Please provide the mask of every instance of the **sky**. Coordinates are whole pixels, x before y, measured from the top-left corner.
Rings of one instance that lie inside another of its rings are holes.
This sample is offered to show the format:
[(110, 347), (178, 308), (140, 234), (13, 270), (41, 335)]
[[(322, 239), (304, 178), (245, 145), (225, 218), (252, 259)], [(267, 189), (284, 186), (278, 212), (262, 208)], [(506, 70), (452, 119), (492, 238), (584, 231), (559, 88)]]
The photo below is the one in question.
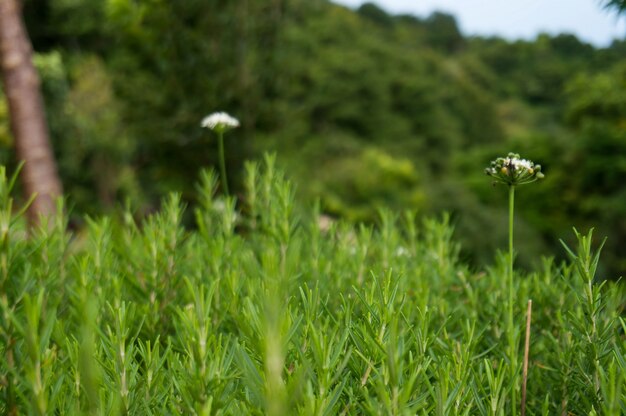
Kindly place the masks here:
[[(391, 14), (408, 13), (424, 17), (437, 10), (447, 12), (455, 16), (464, 35), (481, 35), (485, 36), (496, 35), (510, 39), (534, 39), (538, 33), (544, 32), (552, 34), (565, 33), (575, 34), (579, 39), (601, 47), (609, 45), (614, 38), (624, 39), (626, 35), (626, 16), (617, 17), (615, 12), (603, 9), (600, 0), (370, 0)], [(364, 0), (333, 0), (334, 2), (351, 7), (358, 7)]]

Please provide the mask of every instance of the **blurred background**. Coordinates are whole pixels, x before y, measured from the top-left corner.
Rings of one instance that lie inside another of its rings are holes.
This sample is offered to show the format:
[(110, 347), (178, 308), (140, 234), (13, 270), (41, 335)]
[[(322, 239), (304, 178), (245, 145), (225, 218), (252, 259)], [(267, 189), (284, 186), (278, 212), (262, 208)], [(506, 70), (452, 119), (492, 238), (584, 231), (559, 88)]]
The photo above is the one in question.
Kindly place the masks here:
[[(561, 256), (560, 238), (570, 241), (572, 226), (608, 237), (603, 259), (603, 277), (616, 278), (626, 271), (626, 35), (623, 1), (404, 1), (383, 0), (378, 4), (345, 0), (340, 4), (324, 0), (24, 0), (24, 17), (35, 51), (35, 63), (41, 77), (52, 144), (75, 222), (80, 227), (82, 216), (106, 214), (128, 201), (139, 217), (155, 210), (166, 193), (177, 190), (190, 205), (196, 197), (194, 185), (201, 167), (217, 166), (217, 140), (199, 123), (207, 113), (226, 110), (243, 124), (225, 137), (227, 163), (234, 193), (241, 195), (243, 162), (273, 151), (297, 187), (300, 204), (319, 200), (325, 214), (355, 221), (376, 222), (378, 206), (400, 211), (411, 209), (428, 216), (450, 211), (467, 260), (476, 266), (494, 259), (494, 249), (506, 247), (506, 188), (493, 186), (483, 170), (494, 157), (513, 151), (542, 165), (547, 178), (538, 184), (521, 187), (516, 195), (516, 242), (520, 264), (530, 268), (541, 254)], [(0, 164), (17, 165), (5, 99), (0, 100)]]

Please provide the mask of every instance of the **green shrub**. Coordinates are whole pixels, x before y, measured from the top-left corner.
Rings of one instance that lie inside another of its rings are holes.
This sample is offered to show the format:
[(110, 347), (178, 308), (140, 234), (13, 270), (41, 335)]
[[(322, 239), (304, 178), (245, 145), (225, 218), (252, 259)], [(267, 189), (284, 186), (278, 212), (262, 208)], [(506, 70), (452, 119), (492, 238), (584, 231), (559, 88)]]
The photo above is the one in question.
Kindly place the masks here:
[[(319, 210), (295, 207), (293, 188), (268, 157), (263, 164), (247, 164), (246, 194), (240, 201), (217, 194), (217, 175), (204, 171), (198, 189), (200, 205), (195, 211), (197, 230), (184, 229), (180, 223), (184, 208), (178, 195), (167, 196), (160, 211), (138, 225), (129, 211), (116, 218), (90, 219), (84, 232), (68, 235), (63, 216), (27, 236), (23, 218), (13, 210), (10, 192), (13, 180), (0, 173), (0, 414), (199, 414), (333, 415), (338, 414), (451, 414), (506, 415), (518, 412), (510, 407), (511, 389), (521, 389), (521, 368), (510, 370), (507, 335), (507, 257), (501, 254), (486, 271), (472, 271), (458, 260), (459, 249), (446, 216), (417, 223), (414, 215), (381, 211), (378, 227), (356, 226), (338, 221), (321, 226)], [(532, 297), (534, 305), (530, 356), (527, 408), (530, 414), (623, 414), (626, 410), (626, 356), (619, 284), (600, 281), (594, 274), (598, 256), (591, 248), (591, 234), (581, 237), (578, 251), (568, 251), (572, 262), (558, 265), (547, 259), (541, 272), (514, 275), (514, 331), (521, 340), (526, 300)]]

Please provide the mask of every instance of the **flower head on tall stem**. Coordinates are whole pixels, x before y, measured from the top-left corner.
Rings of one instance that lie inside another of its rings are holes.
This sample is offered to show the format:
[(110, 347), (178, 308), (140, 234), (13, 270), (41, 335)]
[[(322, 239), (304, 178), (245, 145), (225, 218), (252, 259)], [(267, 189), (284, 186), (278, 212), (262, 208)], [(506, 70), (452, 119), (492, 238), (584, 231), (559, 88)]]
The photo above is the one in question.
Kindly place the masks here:
[(219, 158), (222, 186), (225, 194), (228, 196), (229, 193), (226, 173), (224, 151), (223, 134), (227, 131), (240, 126), (239, 121), (235, 118), (224, 112), (215, 112), (203, 118), (201, 122), (201, 126), (215, 131), (218, 136)]
[[(516, 379), (517, 374), (518, 362), (517, 352), (518, 346), (513, 315), (514, 295), (513, 270), (514, 251), (513, 246), (514, 204), (515, 186), (530, 183), (543, 178), (544, 174), (541, 171), (541, 166), (525, 159), (520, 158), (520, 154), (510, 153), (505, 157), (500, 157), (491, 162), (490, 166), (485, 169), (485, 173), (494, 178), (494, 184), (499, 183), (508, 185), (509, 191), (509, 249), (507, 273), (508, 275), (507, 283), (509, 291), (507, 332), (509, 345), (508, 356), (509, 360), (510, 376), (512, 380)], [(514, 387), (511, 391), (511, 408), (516, 410), (517, 392)]]
[(495, 183), (501, 183), (513, 186), (525, 184), (533, 182), (544, 177), (544, 175), (541, 171), (541, 165), (535, 164), (531, 161), (525, 159), (521, 159), (519, 154), (509, 153), (507, 157), (500, 157), (491, 162), (490, 166), (485, 169), (485, 173), (495, 179)]
[(202, 127), (211, 129), (219, 133), (222, 132), (222, 133), (226, 131), (240, 126), (239, 121), (235, 118), (224, 112), (215, 112), (203, 118), (201, 125)]

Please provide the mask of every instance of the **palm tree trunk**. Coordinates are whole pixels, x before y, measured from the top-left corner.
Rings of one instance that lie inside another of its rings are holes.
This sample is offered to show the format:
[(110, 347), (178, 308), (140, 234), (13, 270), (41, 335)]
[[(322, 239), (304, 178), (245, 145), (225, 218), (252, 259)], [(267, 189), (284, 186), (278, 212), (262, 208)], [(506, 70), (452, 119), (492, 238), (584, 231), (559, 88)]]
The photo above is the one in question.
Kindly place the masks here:
[(24, 162), (22, 181), (26, 196), (37, 195), (29, 209), (28, 216), (31, 225), (38, 224), (41, 216), (48, 217), (54, 215), (56, 208), (55, 199), (62, 194), (62, 188), (49, 139), (39, 78), (32, 62), (32, 46), (24, 25), (21, 12), (20, 0), (0, 0), (0, 62), (5, 94), (7, 98), (10, 115), (11, 129), (14, 137), (18, 159)]

